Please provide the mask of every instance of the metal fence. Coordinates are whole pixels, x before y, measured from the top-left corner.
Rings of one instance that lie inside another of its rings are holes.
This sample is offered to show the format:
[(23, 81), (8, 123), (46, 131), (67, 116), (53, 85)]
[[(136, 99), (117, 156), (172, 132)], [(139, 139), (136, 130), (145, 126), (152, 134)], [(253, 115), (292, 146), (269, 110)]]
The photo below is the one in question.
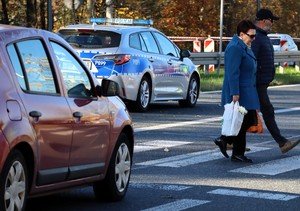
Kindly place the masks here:
[[(192, 60), (194, 64), (198, 66), (201, 65), (216, 65), (221, 66), (219, 65), (224, 65), (224, 52), (221, 53), (217, 52), (201, 52), (197, 53), (191, 53), (190, 59)], [(300, 51), (276, 51), (274, 54), (274, 62), (279, 64), (280, 66), (280, 71), (283, 71), (283, 69), (287, 63), (293, 63), (296, 65), (294, 66), (297, 71), (299, 71), (300, 57)]]

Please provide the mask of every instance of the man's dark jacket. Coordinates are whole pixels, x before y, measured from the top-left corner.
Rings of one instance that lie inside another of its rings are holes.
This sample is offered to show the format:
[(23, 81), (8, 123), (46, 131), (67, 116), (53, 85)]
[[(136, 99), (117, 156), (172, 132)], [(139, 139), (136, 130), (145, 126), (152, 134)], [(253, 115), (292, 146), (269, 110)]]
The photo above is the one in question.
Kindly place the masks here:
[(272, 80), (273, 80), (275, 75), (274, 54), (274, 49), (269, 37), (267, 36), (267, 32), (257, 27), (256, 32), (256, 37), (254, 41), (252, 42), (251, 47), (257, 59), (257, 79), (256, 83), (259, 84), (265, 84), (269, 85)]

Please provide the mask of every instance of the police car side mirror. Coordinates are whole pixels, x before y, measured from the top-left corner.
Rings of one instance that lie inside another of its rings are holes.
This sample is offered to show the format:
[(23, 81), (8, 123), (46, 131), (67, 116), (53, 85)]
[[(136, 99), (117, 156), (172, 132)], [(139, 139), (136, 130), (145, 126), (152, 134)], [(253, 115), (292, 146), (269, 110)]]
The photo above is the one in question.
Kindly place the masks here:
[(187, 50), (181, 50), (180, 53), (180, 59), (183, 60), (183, 58), (191, 57), (190, 56), (190, 52)]

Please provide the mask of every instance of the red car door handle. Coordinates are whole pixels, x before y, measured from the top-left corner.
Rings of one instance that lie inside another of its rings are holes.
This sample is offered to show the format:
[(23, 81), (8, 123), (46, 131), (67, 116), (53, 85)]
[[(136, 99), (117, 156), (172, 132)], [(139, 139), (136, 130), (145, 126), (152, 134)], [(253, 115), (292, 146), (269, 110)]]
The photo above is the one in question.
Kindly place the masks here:
[(80, 123), (81, 121), (81, 119), (83, 115), (82, 113), (77, 111), (78, 112), (74, 112), (73, 115), (74, 119), (75, 118), (74, 122), (75, 120), (75, 123)]
[(30, 113), (29, 111), (29, 116), (34, 117), (41, 117), (42, 116), (41, 112), (37, 111), (31, 111)]
[(39, 119), (42, 115), (42, 113), (38, 111), (32, 111), (30, 112), (29, 113), (29, 117), (30, 115), (33, 119), (33, 122), (36, 123), (40, 122), (39, 121)]
[(80, 112), (74, 112), (73, 115), (73, 117), (78, 118), (80, 118), (84, 115)]

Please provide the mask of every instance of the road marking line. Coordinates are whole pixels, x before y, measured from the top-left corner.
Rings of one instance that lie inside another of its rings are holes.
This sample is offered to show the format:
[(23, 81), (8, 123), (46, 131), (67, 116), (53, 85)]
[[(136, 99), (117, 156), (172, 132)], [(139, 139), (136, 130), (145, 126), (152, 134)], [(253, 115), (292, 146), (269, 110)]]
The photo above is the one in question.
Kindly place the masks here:
[[(190, 121), (180, 122), (164, 124), (157, 125), (153, 126), (138, 128), (134, 128), (134, 133), (141, 132), (156, 130), (169, 128), (176, 127), (191, 125), (203, 124), (208, 123), (220, 121), (220, 127), (221, 125), (222, 115), (221, 117), (207, 118), (208, 119)], [(295, 111), (299, 111), (300, 109), (300, 107), (293, 107), (295, 108), (281, 109), (275, 110), (275, 113), (285, 113)]]
[(174, 202), (169, 203), (162, 205), (147, 209), (143, 210), (144, 211), (178, 211), (183, 210), (197, 206), (208, 203), (211, 201), (201, 200), (183, 199), (182, 200), (178, 200)]
[(249, 166), (232, 170), (230, 170), (230, 172), (241, 173), (253, 174), (268, 175), (272, 175), (272, 176), (290, 171), (295, 170), (300, 168), (300, 156), (295, 156), (291, 157), (274, 160), (264, 163)]
[(166, 124), (162, 124), (148, 127), (136, 128), (135, 127), (134, 132), (141, 132), (155, 130), (169, 128), (183, 126), (200, 124), (204, 124), (206, 123), (220, 121), (220, 126), (221, 124), (222, 117), (214, 117), (216, 118), (211, 118), (200, 120), (189, 121), (181, 122), (172, 123)]
[(160, 140), (156, 140), (154, 141), (140, 142), (135, 144), (134, 148), (134, 152), (142, 152), (159, 149), (164, 148), (174, 147), (178, 146), (185, 145), (193, 143), (194, 142), (190, 142), (174, 141)]
[(298, 198), (300, 196), (287, 194), (281, 194), (271, 193), (252, 191), (246, 191), (227, 189), (218, 189), (214, 190), (207, 193), (214, 194), (224, 195), (233, 196), (246, 197), (263, 199), (274, 200), (284, 201), (288, 201), (292, 199)]
[(280, 109), (275, 110), (276, 115), (277, 114), (280, 113), (285, 113), (289, 112), (296, 111), (300, 110), (300, 107), (294, 107), (294, 108)]
[[(219, 149), (212, 149), (214, 150), (209, 150), (201, 151), (190, 153), (159, 159), (146, 161), (144, 162), (136, 163), (135, 165), (153, 166), (168, 167), (172, 167), (176, 168), (191, 165), (205, 162), (219, 159), (224, 158), (222, 154), (220, 153)], [(266, 150), (268, 150), (271, 148), (261, 147), (251, 147), (251, 151), (247, 154)]]
[(130, 183), (130, 186), (134, 188), (147, 188), (159, 190), (172, 191), (180, 191), (185, 190), (191, 188), (192, 188), (192, 186), (176, 185), (172, 185), (158, 184), (154, 184), (138, 183)]

